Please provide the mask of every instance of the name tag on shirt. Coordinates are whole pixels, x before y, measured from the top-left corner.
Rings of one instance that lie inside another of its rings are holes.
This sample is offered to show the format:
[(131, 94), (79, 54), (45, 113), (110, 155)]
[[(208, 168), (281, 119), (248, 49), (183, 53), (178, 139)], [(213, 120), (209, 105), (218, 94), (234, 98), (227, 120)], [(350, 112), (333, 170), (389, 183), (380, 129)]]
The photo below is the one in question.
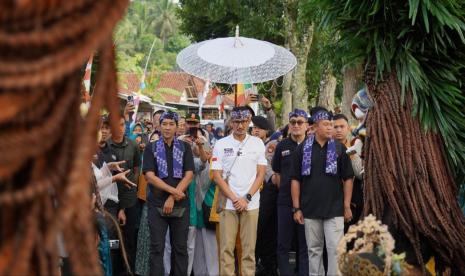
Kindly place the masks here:
[(290, 150), (284, 150), (286, 151), (282, 151), (281, 154), (283, 157), (291, 155), (290, 154)]
[(234, 155), (234, 151), (233, 148), (225, 148), (224, 151), (224, 155), (225, 157), (229, 157)]

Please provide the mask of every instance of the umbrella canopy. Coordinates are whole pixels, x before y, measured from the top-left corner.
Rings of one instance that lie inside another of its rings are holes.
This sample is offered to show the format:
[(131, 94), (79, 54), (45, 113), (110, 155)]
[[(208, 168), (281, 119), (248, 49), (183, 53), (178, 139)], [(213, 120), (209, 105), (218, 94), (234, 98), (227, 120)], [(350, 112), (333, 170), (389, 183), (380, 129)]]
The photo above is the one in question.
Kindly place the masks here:
[(295, 57), (291, 52), (284, 48), (268, 42), (239, 36), (238, 28), (236, 28), (236, 37), (221, 38), (205, 41), (191, 45), (180, 52), (177, 57), (177, 62), (181, 69), (192, 75), (211, 82), (231, 84), (244, 83), (258, 83), (273, 80), (287, 73), (293, 69), (297, 62)]

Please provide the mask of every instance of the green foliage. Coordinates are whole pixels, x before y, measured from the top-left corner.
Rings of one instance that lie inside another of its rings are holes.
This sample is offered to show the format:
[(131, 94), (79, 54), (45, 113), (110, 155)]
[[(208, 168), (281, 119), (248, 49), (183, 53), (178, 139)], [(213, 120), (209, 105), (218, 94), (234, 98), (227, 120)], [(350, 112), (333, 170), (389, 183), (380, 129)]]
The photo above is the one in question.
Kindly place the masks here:
[(179, 32), (179, 21), (176, 16), (176, 10), (177, 6), (170, 0), (134, 0), (131, 4), (125, 17), (118, 25), (115, 34), (115, 41), (117, 52), (117, 66), (119, 71), (132, 72), (138, 72), (145, 67), (150, 49), (153, 44), (153, 50), (148, 65), (147, 72), (163, 72), (173, 70), (176, 65), (176, 56), (179, 51), (190, 44), (189, 38)]
[(140, 78), (143, 74), (150, 50), (153, 44), (153, 48), (147, 68), (146, 87), (143, 92), (147, 96), (151, 97), (153, 101), (163, 103), (163, 99), (155, 89), (163, 72), (172, 71), (176, 66), (176, 56), (179, 51), (190, 44), (190, 39), (179, 32), (179, 21), (176, 16), (176, 10), (177, 6), (170, 0), (133, 0), (125, 17), (119, 24), (115, 32), (115, 39), (117, 59), (117, 66), (118, 72), (130, 72), (137, 73)]
[(455, 168), (458, 176), (462, 178), (465, 174), (465, 115), (464, 108), (465, 104), (465, 95), (462, 81), (465, 71), (465, 2), (460, 0), (351, 0), (347, 1), (337, 0), (322, 0), (322, 9), (327, 10), (323, 21), (326, 26), (332, 24), (340, 31), (340, 43), (347, 46), (355, 57), (362, 58), (376, 63), (378, 80), (382, 78), (383, 74), (395, 69), (404, 94), (412, 92), (414, 103), (414, 116), (418, 116), (425, 130), (439, 131), (441, 133), (451, 161)]
[(194, 41), (201, 41), (214, 38), (230, 36), (234, 35), (236, 25), (240, 25), (240, 30), (241, 36), (251, 37), (264, 40), (283, 45), (284, 39), (283, 2), (278, 0), (181, 0), (179, 3), (178, 15), (181, 20), (180, 28), (186, 34), (193, 37)]

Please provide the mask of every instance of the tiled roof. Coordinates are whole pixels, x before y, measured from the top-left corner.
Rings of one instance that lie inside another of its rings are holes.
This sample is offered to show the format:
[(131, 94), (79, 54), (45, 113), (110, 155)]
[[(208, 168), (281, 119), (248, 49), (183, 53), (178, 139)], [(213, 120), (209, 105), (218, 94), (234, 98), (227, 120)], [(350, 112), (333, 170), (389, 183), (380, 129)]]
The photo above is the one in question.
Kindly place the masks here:
[(189, 86), (189, 81), (190, 77), (188, 74), (180, 72), (167, 72), (162, 75), (159, 83), (156, 88), (170, 88), (176, 90), (180, 92), (183, 92), (186, 87)]
[[(157, 88), (165, 102), (173, 102), (178, 103), (181, 99), (182, 92), (187, 91), (187, 88), (191, 87), (191, 91), (202, 94), (205, 83), (205, 81), (182, 72), (167, 72), (162, 75), (158, 84)], [(139, 91), (140, 79), (136, 73), (120, 73), (118, 76), (120, 81), (119, 92), (126, 93)], [(211, 89), (206, 100), (205, 105), (216, 105), (216, 99), (213, 97)], [(234, 105), (234, 95), (228, 95), (223, 98), (225, 105)], [(170, 93), (162, 88), (174, 89), (180, 93)], [(197, 103), (197, 97), (193, 95), (187, 95), (188, 97), (192, 96), (196, 98), (195, 103)]]
[(119, 84), (119, 88), (118, 92), (127, 93), (132, 92), (136, 92), (139, 90), (140, 80), (136, 73), (119, 73), (118, 76)]

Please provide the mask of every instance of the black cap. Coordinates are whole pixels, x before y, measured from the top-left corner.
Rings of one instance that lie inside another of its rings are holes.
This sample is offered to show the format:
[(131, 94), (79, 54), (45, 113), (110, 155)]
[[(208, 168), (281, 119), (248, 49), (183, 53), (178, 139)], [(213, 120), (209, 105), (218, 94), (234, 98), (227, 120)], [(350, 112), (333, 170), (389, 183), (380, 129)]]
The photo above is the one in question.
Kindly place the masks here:
[(256, 116), (252, 117), (252, 122), (254, 126), (267, 131), (271, 130), (271, 127), (268, 121), (265, 117), (261, 116)]

